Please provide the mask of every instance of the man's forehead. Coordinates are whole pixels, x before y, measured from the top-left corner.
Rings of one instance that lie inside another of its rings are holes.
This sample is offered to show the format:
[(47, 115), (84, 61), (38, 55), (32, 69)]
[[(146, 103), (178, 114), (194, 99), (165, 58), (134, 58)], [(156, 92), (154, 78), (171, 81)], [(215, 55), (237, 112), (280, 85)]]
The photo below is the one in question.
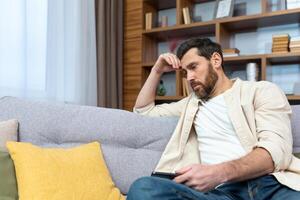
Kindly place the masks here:
[(185, 60), (185, 59), (190, 57), (193, 56), (198, 55), (198, 49), (196, 48), (192, 48), (188, 50), (183, 56), (181, 60)]
[(184, 55), (181, 60), (181, 65), (182, 63), (183, 67), (185, 67), (191, 63), (196, 62), (194, 61), (205, 60), (205, 57), (201, 56), (198, 55), (198, 50), (197, 48), (193, 48), (189, 50), (184, 54)]

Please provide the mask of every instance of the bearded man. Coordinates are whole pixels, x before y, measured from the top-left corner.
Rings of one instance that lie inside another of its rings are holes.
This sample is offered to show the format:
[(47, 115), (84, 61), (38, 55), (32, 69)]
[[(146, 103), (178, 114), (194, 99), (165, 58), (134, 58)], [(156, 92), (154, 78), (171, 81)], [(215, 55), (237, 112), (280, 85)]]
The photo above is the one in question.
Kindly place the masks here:
[[(153, 116), (179, 116), (178, 124), (156, 167), (155, 172), (175, 173), (175, 178), (171, 180), (152, 176), (139, 178), (131, 185), (127, 200), (175, 200), (179, 199), (200, 200), (237, 200), (241, 199), (274, 200), (286, 199), (293, 200), (300, 199), (300, 160), (292, 155), (292, 139), (290, 119), (291, 115), (291, 108), (284, 93), (274, 84), (266, 81), (252, 82), (238, 79), (230, 80), (224, 73), (222, 49), (220, 45), (208, 39), (195, 38), (186, 41), (180, 45), (176, 55), (169, 53), (160, 55), (142, 89), (139, 94), (135, 105), (134, 112), (144, 115)], [(192, 94), (178, 102), (158, 105), (154, 104), (157, 86), (163, 73), (182, 69), (193, 90)]]

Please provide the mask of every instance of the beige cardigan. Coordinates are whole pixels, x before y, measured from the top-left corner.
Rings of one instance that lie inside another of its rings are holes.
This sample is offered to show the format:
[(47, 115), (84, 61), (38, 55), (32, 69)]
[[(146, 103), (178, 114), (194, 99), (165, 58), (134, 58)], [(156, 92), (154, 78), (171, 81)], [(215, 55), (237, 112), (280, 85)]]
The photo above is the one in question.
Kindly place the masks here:
[[(292, 155), (292, 139), (290, 119), (291, 113), (291, 109), (285, 95), (276, 85), (266, 81), (254, 82), (243, 81), (237, 78), (232, 87), (224, 93), (224, 97), (229, 110), (229, 115), (240, 142), (248, 154), (254, 147), (261, 147), (267, 150), (270, 154), (273, 160), (275, 166), (274, 175), (279, 182), (293, 189), (300, 191), (300, 160)], [(194, 119), (200, 105), (201, 107), (201, 102), (193, 92), (191, 95), (178, 102), (167, 104), (163, 104), (155, 106), (154, 103), (138, 109), (134, 109), (134, 112), (144, 115), (153, 116), (176, 116), (180, 117), (176, 128), (160, 159), (155, 171), (172, 172), (190, 164), (201, 163), (196, 133), (193, 125)]]

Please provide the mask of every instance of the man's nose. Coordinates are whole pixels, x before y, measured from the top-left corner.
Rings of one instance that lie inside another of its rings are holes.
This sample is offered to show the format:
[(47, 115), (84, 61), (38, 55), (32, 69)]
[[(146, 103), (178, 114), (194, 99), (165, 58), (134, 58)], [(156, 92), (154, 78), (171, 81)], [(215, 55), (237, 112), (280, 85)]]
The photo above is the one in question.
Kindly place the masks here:
[(190, 81), (194, 79), (194, 77), (193, 73), (187, 73), (186, 77), (187, 75), (187, 80)]

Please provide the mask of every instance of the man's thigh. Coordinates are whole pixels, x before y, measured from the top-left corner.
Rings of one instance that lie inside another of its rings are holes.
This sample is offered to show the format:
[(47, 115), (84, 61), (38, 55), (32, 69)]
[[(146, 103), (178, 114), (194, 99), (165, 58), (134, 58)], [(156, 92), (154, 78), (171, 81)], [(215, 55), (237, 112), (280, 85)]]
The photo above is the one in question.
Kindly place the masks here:
[(276, 178), (272, 175), (267, 175), (250, 182), (249, 187), (250, 185), (249, 191), (252, 191), (251, 192), (255, 198), (253, 199), (266, 200), (284, 200), (282, 199), (291, 200), (300, 200), (300, 192), (298, 192), (287, 187), (278, 182)]
[(143, 177), (134, 182), (130, 188), (127, 198), (127, 200), (138, 200), (136, 199), (150, 200), (154, 199), (167, 200), (171, 199), (174, 200), (227, 200), (233, 200), (226, 195), (226, 194), (221, 191), (214, 190), (207, 193), (203, 193), (195, 190), (183, 184), (179, 184), (171, 180), (155, 177)]
[(290, 200), (300, 200), (300, 192), (298, 191), (293, 190), (285, 186), (282, 186), (273, 196), (271, 199), (272, 200), (285, 200), (283, 199)]

